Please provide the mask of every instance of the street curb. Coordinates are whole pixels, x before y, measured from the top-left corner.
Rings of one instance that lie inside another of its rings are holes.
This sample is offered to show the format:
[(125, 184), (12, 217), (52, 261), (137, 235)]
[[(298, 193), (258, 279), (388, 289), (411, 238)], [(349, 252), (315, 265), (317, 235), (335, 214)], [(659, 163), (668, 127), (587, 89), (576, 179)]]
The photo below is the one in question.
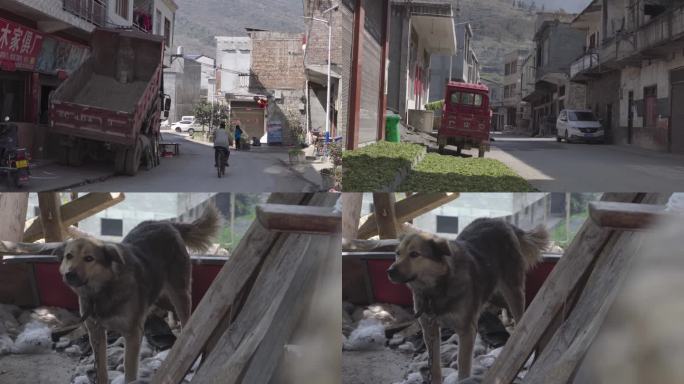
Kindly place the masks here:
[(103, 182), (117, 175), (113, 173), (112, 174), (86, 179), (80, 182), (74, 183), (73, 184), (57, 188), (45, 191), (46, 192), (63, 192), (67, 190), (87, 185), (92, 184)]
[(294, 173), (298, 178), (308, 183), (312, 187), (314, 192), (328, 192), (322, 188), (320, 184), (309, 179), (301, 172), (295, 169), (289, 162), (282, 159), (276, 159), (279, 161), (288, 169)]

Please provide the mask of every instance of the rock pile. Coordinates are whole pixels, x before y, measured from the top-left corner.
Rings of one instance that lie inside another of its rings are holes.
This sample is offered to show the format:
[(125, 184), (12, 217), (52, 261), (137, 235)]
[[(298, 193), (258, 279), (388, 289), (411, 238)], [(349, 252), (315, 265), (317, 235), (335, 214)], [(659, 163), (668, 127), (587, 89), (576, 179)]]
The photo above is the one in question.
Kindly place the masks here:
[[(383, 304), (376, 304), (366, 307), (357, 307), (349, 303), (343, 303), (343, 350), (375, 350), (379, 348), (388, 348), (395, 349), (412, 357), (407, 376), (401, 381), (393, 384), (423, 384), (427, 382), (428, 364), (428, 355), (423, 341), (420, 327), (408, 310), (395, 305)], [(458, 382), (458, 367), (457, 363), (458, 349), (458, 336), (451, 330), (442, 328), (442, 335), (440, 359), (444, 384), (473, 384), (480, 383), (484, 374), (494, 363), (502, 349), (502, 345), (493, 345), (483, 340), (481, 336), (477, 336), (473, 355), (472, 376), (464, 381)], [(530, 359), (518, 377), (522, 379), (532, 359)], [(487, 325), (480, 320), (480, 334)], [(498, 340), (490, 337), (491, 333), (484, 337), (485, 340)]]

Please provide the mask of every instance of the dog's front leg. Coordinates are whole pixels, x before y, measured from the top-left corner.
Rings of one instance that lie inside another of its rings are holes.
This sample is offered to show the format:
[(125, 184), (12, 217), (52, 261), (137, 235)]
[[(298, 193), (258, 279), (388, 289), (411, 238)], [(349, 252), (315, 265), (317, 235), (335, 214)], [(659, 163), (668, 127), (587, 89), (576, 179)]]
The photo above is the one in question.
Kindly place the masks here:
[(124, 335), (125, 343), (124, 368), (125, 370), (125, 382), (129, 383), (137, 380), (139, 357), (143, 333), (141, 329), (137, 328), (125, 336)]
[(434, 317), (424, 315), (419, 318), (419, 322), (422, 328), (424, 340), (428, 354), (430, 364), (428, 368), (431, 374), (431, 384), (442, 384), (441, 363), (441, 354), (440, 345), (441, 345), (439, 324)]
[(97, 384), (108, 384), (108, 375), (106, 341), (106, 330), (101, 326), (92, 320), (87, 320), (85, 323), (94, 355), (94, 359), (96, 372), (96, 380)]
[(473, 324), (458, 331), (459, 339), (458, 362), (458, 375), (459, 381), (464, 379), (470, 377), (472, 364), (473, 352), (476, 335), (476, 326)]

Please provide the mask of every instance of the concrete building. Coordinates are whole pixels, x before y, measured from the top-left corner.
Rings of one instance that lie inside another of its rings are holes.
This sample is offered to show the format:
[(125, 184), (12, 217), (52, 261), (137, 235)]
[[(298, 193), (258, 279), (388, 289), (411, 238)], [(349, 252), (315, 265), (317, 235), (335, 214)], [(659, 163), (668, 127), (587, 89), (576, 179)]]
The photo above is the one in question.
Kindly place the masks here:
[(388, 76), (387, 80), (388, 90), (388, 108), (396, 112), (409, 123), (413, 120), (409, 114), (425, 110), (425, 104), (429, 102), (431, 63), (433, 55), (450, 56), (456, 54), (457, 47), (454, 23), (454, 16), (451, 4), (438, 4), (426, 2), (400, 1), (392, 1), (390, 24), (391, 35), (390, 40)]
[(555, 132), (555, 122), (559, 112), (564, 109), (584, 108), (585, 102), (585, 86), (570, 81), (570, 68), (572, 61), (581, 55), (584, 49), (584, 33), (572, 28), (570, 24), (575, 15), (560, 13), (538, 13), (536, 23), (537, 27), (534, 39), (535, 45), (535, 90), (522, 99), (531, 104), (532, 131), (547, 134)]
[[(253, 50), (250, 75), (249, 91), (254, 94), (261, 94), (268, 95), (268, 106), (266, 112), (266, 126), (267, 144), (272, 145), (295, 145), (301, 143), (305, 138), (306, 111), (305, 104), (305, 76), (303, 56), (303, 35), (298, 33), (286, 33), (262, 31), (250, 31), (249, 35), (252, 41)], [(246, 132), (251, 137), (262, 137), (263, 132)]]
[(175, 14), (178, 8), (177, 4), (172, 0), (134, 0), (134, 2), (117, 0), (116, 4), (125, 3), (129, 3), (132, 8), (131, 17), (126, 19), (124, 23), (116, 23), (123, 25), (131, 25), (138, 30), (160, 36), (164, 36), (166, 46), (169, 50), (174, 47)]
[(218, 99), (216, 89), (216, 75), (217, 71), (216, 66), (215, 59), (204, 55), (193, 54), (189, 54), (184, 57), (198, 62), (201, 66), (200, 96), (201, 99), (211, 103), (216, 103)]
[[(479, 62), (472, 46), (473, 32), (470, 23), (458, 23), (456, 26), (457, 50), (456, 54), (452, 56), (440, 55), (434, 55), (432, 58), (430, 78), (431, 83), (430, 102), (434, 101), (443, 100), (445, 87), (448, 81), (453, 81), (471, 83), (479, 83), (481, 70)], [(451, 68), (451, 75), (448, 74)]]
[(684, 38), (684, 3), (674, 0), (597, 0), (590, 3), (573, 24), (582, 31), (591, 48), (574, 62), (572, 73), (574, 81), (587, 83), (588, 90), (587, 103), (604, 121), (610, 128), (613, 142), (666, 152), (684, 153), (684, 109), (676, 107), (684, 104), (684, 52), (680, 49)]
[(169, 113), (168, 121), (173, 122), (179, 121), (182, 116), (193, 115), (196, 104), (201, 100), (202, 64), (191, 57), (181, 55), (174, 57), (170, 65), (165, 69), (163, 74), (164, 82), (164, 92), (170, 96), (171, 100), (171, 106)]
[(216, 36), (216, 43), (217, 88), (222, 95), (230, 94), (239, 94), (248, 92), (252, 49), (252, 42), (249, 36), (237, 36), (233, 37), (225, 36)]
[(505, 110), (504, 115), (504, 125), (513, 127), (517, 127), (518, 121), (519, 107), (521, 103), (521, 70), (523, 63), (530, 53), (526, 50), (515, 50), (505, 55), (503, 89), (503, 106)]

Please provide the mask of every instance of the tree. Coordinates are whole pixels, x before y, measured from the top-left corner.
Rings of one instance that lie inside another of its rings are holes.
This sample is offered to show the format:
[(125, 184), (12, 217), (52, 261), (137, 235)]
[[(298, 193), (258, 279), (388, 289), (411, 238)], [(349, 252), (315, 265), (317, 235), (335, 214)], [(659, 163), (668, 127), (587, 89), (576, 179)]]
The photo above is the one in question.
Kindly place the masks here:
[[(220, 104), (215, 104), (213, 105), (205, 100), (201, 100), (194, 108), (194, 115), (197, 122), (204, 127), (208, 125), (218, 126), (222, 122), (226, 122), (228, 115), (228, 110), (227, 106)], [(213, 127), (209, 128), (213, 130)]]

